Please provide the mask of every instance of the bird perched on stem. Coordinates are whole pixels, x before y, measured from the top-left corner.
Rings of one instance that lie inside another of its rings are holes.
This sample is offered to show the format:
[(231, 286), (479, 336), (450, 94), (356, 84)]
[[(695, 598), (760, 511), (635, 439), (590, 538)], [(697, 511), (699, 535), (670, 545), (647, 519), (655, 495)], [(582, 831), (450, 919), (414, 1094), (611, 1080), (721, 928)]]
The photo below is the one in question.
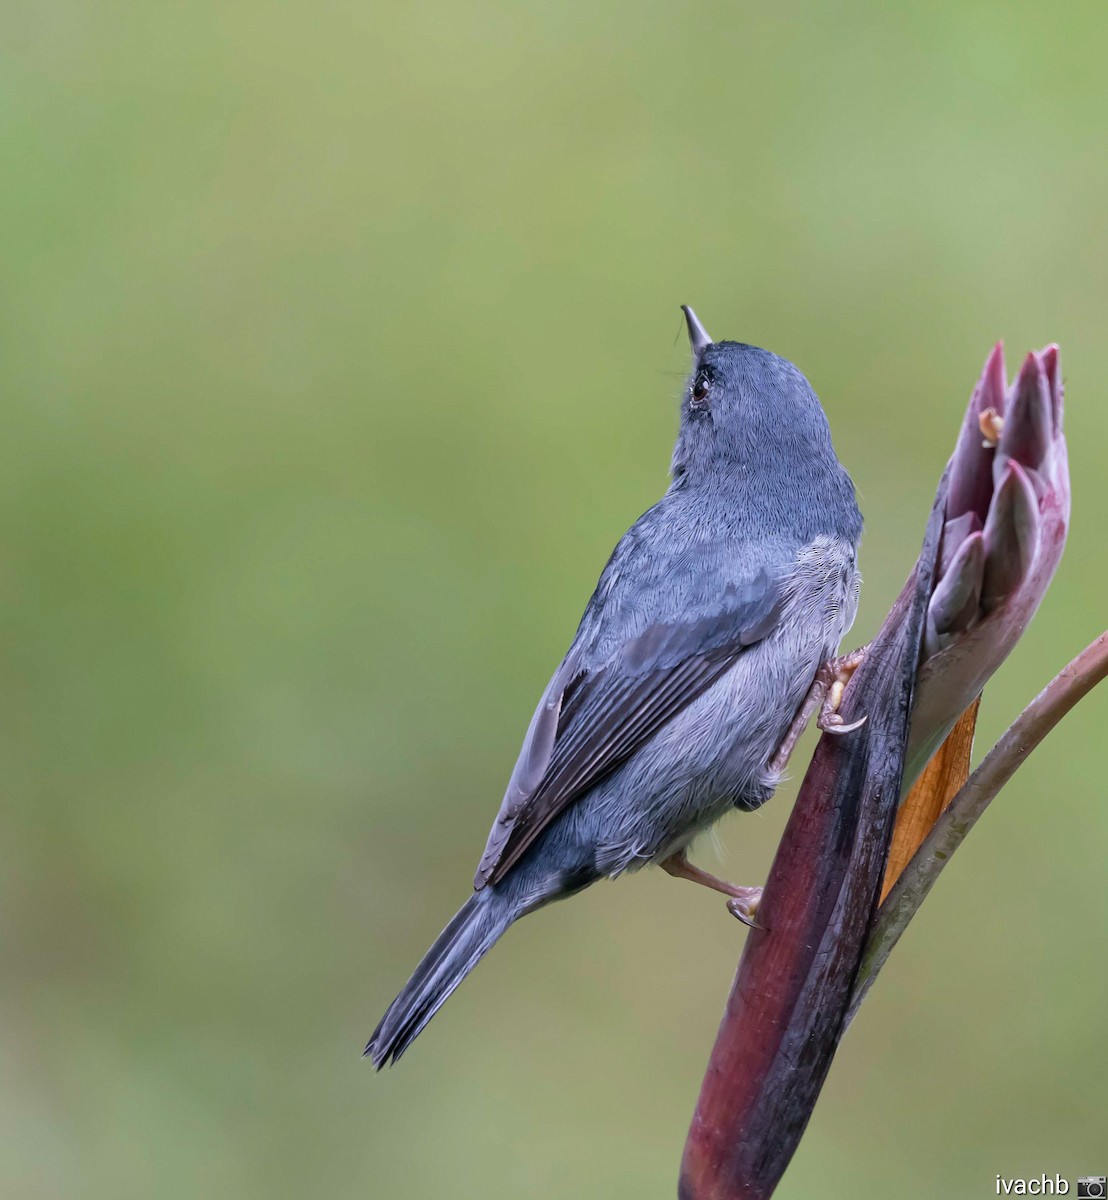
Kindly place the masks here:
[[(731, 911), (749, 922), (761, 890), (734, 886), (694, 867), (685, 856), (690, 841), (731, 809), (755, 810), (772, 795), (795, 739), (846, 660), (824, 667), (854, 619), (859, 581), (855, 555), (863, 526), (851, 480), (835, 455), (825, 414), (813, 389), (795, 365), (767, 351), (731, 341), (713, 342), (690, 308), (684, 307), (694, 363), (684, 392), (669, 489), (622, 537), (600, 577), (570, 648), (539, 701), (476, 875), (474, 890), (423, 959), (370, 1038), (365, 1051), (377, 1067), (398, 1059), (465, 976), (518, 917), (594, 883), (652, 863), (729, 895)], [(825, 704), (821, 728), (849, 732)]]

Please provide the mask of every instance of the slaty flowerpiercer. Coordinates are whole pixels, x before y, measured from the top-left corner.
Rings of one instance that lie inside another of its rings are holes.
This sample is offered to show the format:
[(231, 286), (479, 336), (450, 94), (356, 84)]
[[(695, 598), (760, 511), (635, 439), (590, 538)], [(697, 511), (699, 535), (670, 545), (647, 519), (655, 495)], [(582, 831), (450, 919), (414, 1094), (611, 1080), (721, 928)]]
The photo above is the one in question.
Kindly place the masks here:
[[(423, 959), (370, 1038), (366, 1052), (378, 1068), (399, 1058), (465, 976), (518, 917), (594, 883), (652, 863), (730, 895), (732, 912), (750, 921), (759, 891), (732, 885), (693, 866), (685, 855), (690, 841), (731, 809), (754, 810), (771, 797), (795, 738), (827, 688), (826, 664), (854, 619), (859, 582), (855, 555), (863, 526), (850, 477), (836, 458), (825, 413), (809, 382), (793, 364), (769, 352), (733, 341), (712, 342), (691, 309), (685, 308), (694, 364), (683, 394), (669, 490), (621, 538), (602, 573), (569, 649), (538, 703), (476, 874), (474, 890)], [(825, 702), (820, 727), (848, 732)]]

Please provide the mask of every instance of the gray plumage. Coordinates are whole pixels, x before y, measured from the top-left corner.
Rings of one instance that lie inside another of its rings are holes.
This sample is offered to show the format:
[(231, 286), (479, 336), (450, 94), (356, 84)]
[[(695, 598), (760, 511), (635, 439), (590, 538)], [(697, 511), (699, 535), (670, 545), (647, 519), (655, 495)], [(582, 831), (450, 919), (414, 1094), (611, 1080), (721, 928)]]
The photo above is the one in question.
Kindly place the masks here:
[(601, 576), (568, 652), (540, 700), (478, 869), (474, 893), (444, 931), (378, 1025), (365, 1050), (377, 1067), (398, 1059), (457, 985), (517, 917), (595, 882), (669, 857), (733, 807), (750, 811), (768, 800), (777, 782), (769, 764), (822, 663), (834, 654), (855, 613), (858, 585), (855, 557), (862, 524), (851, 481), (835, 456), (825, 415), (812, 388), (794, 365), (766, 351), (734, 342), (711, 343), (694, 315), (688, 314), (695, 364), (684, 394), (668, 492), (622, 537)]

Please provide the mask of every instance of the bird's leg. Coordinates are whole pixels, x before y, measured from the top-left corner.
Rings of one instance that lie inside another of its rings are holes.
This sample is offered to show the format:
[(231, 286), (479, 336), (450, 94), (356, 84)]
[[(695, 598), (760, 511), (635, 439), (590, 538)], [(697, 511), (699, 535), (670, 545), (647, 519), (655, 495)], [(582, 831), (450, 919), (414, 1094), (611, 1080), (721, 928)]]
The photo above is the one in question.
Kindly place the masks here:
[(784, 771), (794, 747), (818, 708), (817, 726), (821, 731), (838, 735), (853, 731), (865, 723), (866, 717), (846, 725), (837, 712), (846, 685), (863, 660), (867, 647), (863, 647), (844, 655), (830, 660), (820, 668), (801, 706), (793, 720), (780, 746), (769, 765), (771, 771), (778, 773)]
[(755, 926), (754, 916), (762, 894), (762, 888), (734, 885), (690, 863), (685, 850), (680, 850), (658, 864), (673, 877), (686, 879), (731, 897), (727, 906), (730, 912), (748, 926)]
[(768, 765), (771, 772), (775, 775), (782, 773), (786, 767), (796, 744), (806, 728), (816, 710), (825, 702), (829, 689), (829, 682), (824, 676), (824, 668), (820, 668), (802, 704), (792, 721), (777, 751)]

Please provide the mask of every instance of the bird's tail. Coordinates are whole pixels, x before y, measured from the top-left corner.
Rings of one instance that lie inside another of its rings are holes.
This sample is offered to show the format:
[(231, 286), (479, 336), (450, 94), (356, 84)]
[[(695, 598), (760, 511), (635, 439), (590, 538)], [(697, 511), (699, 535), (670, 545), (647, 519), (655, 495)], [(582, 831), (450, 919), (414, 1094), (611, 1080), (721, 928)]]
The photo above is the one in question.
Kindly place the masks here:
[(389, 1008), (373, 1033), (364, 1052), (378, 1069), (389, 1063), (397, 1061), (463, 979), (505, 931), (518, 913), (507, 897), (491, 887), (473, 894), (452, 919), (427, 953), (408, 982)]

